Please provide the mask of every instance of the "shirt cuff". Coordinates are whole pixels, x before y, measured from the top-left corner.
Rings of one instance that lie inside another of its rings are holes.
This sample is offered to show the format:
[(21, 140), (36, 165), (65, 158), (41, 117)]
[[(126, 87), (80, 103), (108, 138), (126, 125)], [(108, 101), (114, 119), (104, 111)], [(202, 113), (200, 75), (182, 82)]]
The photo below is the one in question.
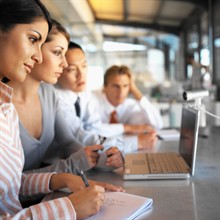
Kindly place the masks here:
[(63, 198), (56, 199), (49, 201), (40, 203), (36, 205), (30, 207), (33, 219), (71, 219), (76, 220), (76, 213), (74, 208), (72, 204), (68, 198), (67, 197), (63, 197)]
[(20, 194), (25, 196), (29, 195), (33, 195), (43, 193), (48, 193), (52, 192), (49, 187), (50, 185), (50, 180), (52, 175), (56, 173), (29, 173), (27, 174), (22, 174), (22, 184), (20, 190)]

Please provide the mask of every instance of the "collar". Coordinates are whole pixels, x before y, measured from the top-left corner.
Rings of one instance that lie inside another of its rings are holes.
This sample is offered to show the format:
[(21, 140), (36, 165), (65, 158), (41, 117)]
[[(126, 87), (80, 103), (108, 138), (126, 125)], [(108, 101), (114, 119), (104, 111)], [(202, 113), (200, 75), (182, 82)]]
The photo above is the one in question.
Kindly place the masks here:
[(114, 111), (117, 111), (117, 107), (119, 106), (116, 107), (111, 104), (108, 100), (106, 95), (103, 91), (103, 97), (107, 107), (106, 109), (108, 109), (108, 113), (110, 113)]
[(13, 88), (12, 88), (6, 84), (0, 81), (0, 104), (5, 103), (11, 103), (12, 101)]
[(74, 92), (68, 89), (65, 89), (58, 84), (55, 84), (54, 87), (56, 88), (57, 94), (58, 95), (60, 99), (69, 100), (67, 101), (71, 100), (71, 102), (75, 103), (78, 97), (83, 100), (83, 99), (87, 92), (87, 90), (80, 92)]

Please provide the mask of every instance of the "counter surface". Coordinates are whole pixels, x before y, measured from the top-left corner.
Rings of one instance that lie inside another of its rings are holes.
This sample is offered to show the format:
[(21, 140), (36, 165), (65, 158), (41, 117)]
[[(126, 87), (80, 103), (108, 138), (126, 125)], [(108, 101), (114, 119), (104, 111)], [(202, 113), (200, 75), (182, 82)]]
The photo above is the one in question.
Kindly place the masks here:
[[(199, 137), (195, 170), (194, 176), (186, 180), (143, 180), (133, 181), (123, 180), (122, 175), (123, 170), (119, 169), (114, 172), (103, 172), (95, 170), (87, 172), (88, 178), (100, 181), (104, 181), (123, 186), (128, 194), (130, 193), (142, 196), (153, 198), (153, 210), (138, 219), (163, 220), (220, 220), (220, 127), (213, 127), (210, 132), (210, 136), (206, 138)], [(159, 141), (156, 150), (159, 151), (178, 151), (178, 141), (173, 141), (167, 142)]]

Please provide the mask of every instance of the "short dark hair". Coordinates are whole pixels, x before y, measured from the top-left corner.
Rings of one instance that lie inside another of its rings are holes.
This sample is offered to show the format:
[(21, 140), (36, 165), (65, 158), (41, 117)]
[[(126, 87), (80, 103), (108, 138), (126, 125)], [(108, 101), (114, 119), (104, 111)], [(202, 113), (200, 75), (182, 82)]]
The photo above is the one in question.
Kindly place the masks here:
[(53, 35), (55, 35), (59, 33), (63, 34), (69, 43), (70, 39), (70, 36), (68, 32), (67, 31), (64, 26), (63, 26), (57, 21), (53, 19), (52, 20), (52, 27), (48, 34), (47, 38), (45, 42), (49, 42), (53, 39)]
[(72, 41), (70, 41), (68, 48), (69, 49), (79, 49), (83, 51), (84, 52), (81, 46), (78, 44)]
[(112, 66), (106, 70), (104, 77), (104, 86), (107, 86), (108, 83), (110, 78), (113, 76), (120, 75), (127, 75), (130, 79), (131, 77), (131, 71), (127, 66), (123, 65), (120, 66), (114, 65)]
[(20, 24), (27, 24), (32, 23), (35, 19), (39, 18), (43, 18), (47, 21), (49, 28), (50, 31), (51, 27), (51, 18), (49, 13), (45, 6), (42, 4), (40, 0), (0, 0), (0, 30), (6, 32), (13, 28), (15, 25)]

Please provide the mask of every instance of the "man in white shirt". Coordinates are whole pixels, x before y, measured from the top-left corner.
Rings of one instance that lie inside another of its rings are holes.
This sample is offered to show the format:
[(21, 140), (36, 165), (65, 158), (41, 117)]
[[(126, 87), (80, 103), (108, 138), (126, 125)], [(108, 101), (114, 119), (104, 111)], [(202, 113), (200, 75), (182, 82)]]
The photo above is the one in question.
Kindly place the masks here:
[[(65, 112), (64, 116), (72, 131), (78, 138), (83, 144), (93, 144), (98, 141), (98, 137), (103, 136), (108, 138), (106, 144), (108, 144), (108, 140), (111, 140), (110, 143), (114, 143), (119, 147), (121, 147), (119, 141), (117, 140), (121, 140), (115, 137), (124, 133), (134, 133), (131, 128), (132, 126), (136, 133), (141, 133), (136, 139), (136, 143), (129, 148), (128, 144), (123, 142), (124, 147), (123, 150), (127, 151), (139, 148), (152, 147), (155, 143), (156, 139), (156, 134), (154, 130), (151, 126), (147, 125), (125, 125), (121, 123), (113, 124), (103, 123), (100, 117), (99, 107), (95, 105), (96, 101), (93, 98), (93, 94), (86, 90), (87, 63), (85, 54), (81, 47), (72, 42), (69, 44), (69, 48), (66, 55), (68, 66), (63, 72), (63, 73), (59, 79), (56, 88), (59, 98), (62, 103), (62, 107)], [(75, 103), (78, 97), (80, 98), (80, 116), (76, 118), (77, 111), (76, 113)]]
[[(94, 92), (94, 97), (99, 110), (101, 116), (102, 122), (107, 123), (123, 123), (126, 133), (130, 134), (135, 133), (139, 134), (138, 137), (138, 142), (141, 142), (143, 140), (141, 132), (144, 131), (142, 126), (151, 126), (157, 130), (163, 128), (162, 119), (159, 112), (149, 101), (146, 97), (142, 95), (141, 91), (139, 90), (134, 82), (130, 69), (126, 66), (123, 65), (121, 66), (114, 65), (107, 70), (104, 76), (104, 88), (102, 91), (98, 91)], [(133, 142), (131, 138), (127, 137), (127, 142)], [(129, 98), (129, 93), (136, 98)]]
[[(109, 68), (108, 68), (104, 76), (104, 87), (103, 91), (98, 91), (94, 93), (96, 98), (96, 102), (98, 106), (102, 121), (106, 123), (123, 123), (125, 126), (125, 130), (129, 133), (134, 133), (139, 131), (137, 126), (132, 126), (135, 125), (149, 125), (153, 127), (158, 130), (162, 128), (162, 119), (158, 111), (141, 92), (137, 87), (132, 77), (131, 71), (128, 67), (124, 65), (120, 66), (115, 65)], [(114, 118), (115, 122), (111, 122), (112, 118), (112, 112), (114, 112)], [(134, 96), (135, 99), (128, 97), (129, 93)], [(140, 132), (142, 131), (140, 126)]]

